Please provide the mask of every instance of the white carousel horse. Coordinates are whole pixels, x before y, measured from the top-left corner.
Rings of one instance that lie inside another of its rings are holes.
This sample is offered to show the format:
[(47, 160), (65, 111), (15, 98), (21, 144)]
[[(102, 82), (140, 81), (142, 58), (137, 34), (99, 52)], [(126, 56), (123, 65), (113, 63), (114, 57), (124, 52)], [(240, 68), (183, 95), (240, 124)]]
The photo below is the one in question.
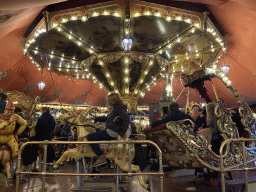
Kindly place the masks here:
[[(99, 109), (95, 107), (92, 107), (80, 113), (70, 112), (63, 114), (60, 118), (64, 119), (73, 124), (77, 125), (77, 135), (79, 141), (87, 141), (86, 137), (88, 134), (96, 131), (94, 126), (86, 116), (93, 110)], [(125, 172), (129, 172), (129, 159), (128, 155), (129, 153), (129, 149), (128, 145), (124, 144), (113, 144), (111, 145), (105, 145), (105, 154), (107, 159), (113, 159), (114, 163), (118, 166)], [(77, 158), (92, 157), (96, 156), (96, 155), (91, 148), (89, 144), (77, 144), (77, 148), (67, 150), (63, 154), (58, 161), (54, 164), (54, 169), (58, 169), (63, 162), (72, 158)], [(138, 179), (141, 186), (149, 191), (150, 191), (150, 184), (145, 178), (140, 175)], [(140, 169), (138, 165), (132, 165), (132, 171), (136, 173), (140, 173)], [(135, 154), (134, 145), (133, 147), (132, 158), (134, 158)]]

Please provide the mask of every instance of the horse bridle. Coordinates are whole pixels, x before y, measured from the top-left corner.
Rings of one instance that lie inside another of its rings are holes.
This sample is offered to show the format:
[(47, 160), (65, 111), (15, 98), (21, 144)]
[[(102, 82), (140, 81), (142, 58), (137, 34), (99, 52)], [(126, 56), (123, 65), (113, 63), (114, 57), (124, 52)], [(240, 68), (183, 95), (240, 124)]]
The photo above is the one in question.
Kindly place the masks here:
[[(79, 117), (77, 116), (81, 113), (75, 113), (74, 115), (63, 119), (66, 120), (66, 121), (74, 117), (77, 117), (71, 122), (73, 123), (68, 122), (72, 125), (81, 126), (86, 126), (84, 125), (78, 125), (74, 124), (75, 120)], [(90, 125), (86, 125), (89, 126), (90, 126), (94, 128), (94, 126)]]
[(74, 124), (75, 120), (79, 117), (77, 116), (81, 113), (75, 113), (74, 115), (63, 119), (66, 120), (66, 121), (74, 117), (76, 117), (72, 122), (71, 124), (75, 125)]

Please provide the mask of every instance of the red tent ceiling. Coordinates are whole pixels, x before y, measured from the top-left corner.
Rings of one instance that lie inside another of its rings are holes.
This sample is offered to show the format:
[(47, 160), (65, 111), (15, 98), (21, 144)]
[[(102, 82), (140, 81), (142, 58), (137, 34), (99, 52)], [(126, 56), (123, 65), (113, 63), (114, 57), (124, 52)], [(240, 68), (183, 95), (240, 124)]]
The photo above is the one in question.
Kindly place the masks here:
[[(38, 95), (42, 97), (42, 102), (59, 102), (56, 92), (58, 92), (62, 102), (74, 104), (87, 104), (101, 106), (105, 104), (106, 91), (99, 88), (98, 84), (94, 84), (91, 80), (87, 80), (71, 81), (65, 77), (57, 75), (48, 71), (42, 74), (28, 57), (23, 57), (21, 42), (24, 38), (24, 34), (40, 12), (48, 5), (64, 1), (62, 0), (25, 0), (21, 1), (17, 0), (0, 1), (1, 12), (0, 13), (0, 74), (7, 72), (7, 76), (0, 79), (0, 88), (5, 91), (12, 90), (17, 90), (25, 92), (33, 98)], [(220, 61), (230, 66), (230, 68), (228, 76), (232, 84), (247, 101), (251, 104), (256, 103), (256, 49), (256, 2), (248, 0), (243, 1), (237, 0), (188, 0), (188, 2), (207, 4), (209, 9), (225, 32), (224, 39), (228, 41), (227, 50), (227, 54)], [(151, 103), (158, 103), (162, 94), (165, 80), (159, 80), (157, 84), (152, 86), (150, 90), (146, 92), (145, 97), (138, 100), (139, 105), (148, 105)], [(218, 95), (222, 98), (230, 105), (235, 105), (236, 98), (228, 91), (218, 79), (214, 79), (214, 83), (217, 88)], [(174, 83), (174, 95), (177, 97), (183, 88), (177, 78)], [(202, 102), (196, 90), (192, 90), (190, 99)], [(214, 100), (214, 95), (211, 82), (206, 82), (206, 86), (209, 90), (210, 97)], [(39, 91), (37, 84), (42, 79), (46, 82), (46, 86), (43, 91)], [(185, 90), (178, 101), (181, 105), (185, 103), (187, 90)], [(96, 2), (86, 2), (86, 4), (91, 4)], [(70, 0), (68, 4), (73, 4)], [(155, 2), (161, 4), (161, 1)]]

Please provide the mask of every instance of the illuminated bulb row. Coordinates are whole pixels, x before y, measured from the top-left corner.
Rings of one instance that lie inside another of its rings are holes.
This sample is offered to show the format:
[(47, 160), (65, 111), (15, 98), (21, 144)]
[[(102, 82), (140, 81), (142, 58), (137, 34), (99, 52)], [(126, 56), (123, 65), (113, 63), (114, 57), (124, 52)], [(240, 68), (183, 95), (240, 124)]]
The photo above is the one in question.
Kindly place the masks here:
[[(37, 106), (37, 108), (46, 107), (53, 108), (57, 108), (59, 109), (63, 107), (65, 109), (73, 109), (71, 108), (80, 109), (87, 109), (88, 107), (92, 107), (90, 106), (74, 106), (76, 107), (72, 106), (62, 106), (62, 107), (59, 105), (49, 105), (41, 104), (37, 104), (36, 108)], [(103, 107), (95, 106), (96, 107), (100, 109), (100, 110), (104, 110), (105, 111), (109, 109), (107, 107)], [(138, 110), (149, 110), (149, 108), (147, 107), (138, 107)], [(16, 104), (18, 103), (13, 103)]]
[[(174, 17), (173, 15), (173, 17), (169, 16), (164, 15), (166, 14), (161, 15), (161, 13), (157, 12), (153, 13), (155, 12), (145, 11), (141, 13), (138, 12), (133, 14), (135, 15), (132, 16), (136, 17), (143, 16), (143, 15), (148, 16), (152, 16), (161, 17), (165, 18), (167, 22), (169, 22), (173, 20), (177, 20), (186, 22), (187, 23), (192, 24), (192, 23), (191, 19), (185, 19), (183, 20), (181, 16)], [(193, 24), (197, 27), (201, 26), (198, 24), (200, 23), (198, 23)]]
[(213, 28), (209, 27), (207, 28), (207, 32), (210, 32), (215, 38), (216, 36), (216, 41), (219, 42), (220, 45), (223, 49), (225, 52), (226, 48), (224, 46), (224, 44), (220, 36), (218, 36), (216, 32), (215, 32)]
[(39, 29), (41, 30), (36, 30), (34, 34), (34, 38), (31, 39), (26, 42), (25, 45), (24, 51), (26, 54), (28, 47), (29, 49), (30, 45), (36, 41), (35, 38), (39, 36), (41, 34), (47, 32), (46, 29)]
[(125, 94), (129, 94), (129, 61), (128, 57), (125, 57), (124, 70), (125, 76), (124, 74), (125, 88)]
[(216, 61), (212, 63), (214, 65), (219, 62), (219, 59), (224, 55), (222, 55), (218, 57)]
[[(73, 31), (67, 32), (65, 30), (65, 33), (66, 37), (70, 40), (75, 39), (73, 41), (75, 44), (76, 42), (78, 46), (81, 46), (83, 41), (82, 40), (81, 36), (77, 41), (76, 39), (78, 38), (74, 36), (72, 32)], [(90, 54), (94, 53), (93, 46), (90, 47), (92, 48), (88, 48), (88, 50)], [(61, 31), (61, 27), (59, 26), (57, 27), (58, 31)]]
[(42, 29), (37, 31), (34, 33), (34, 36), (37, 37), (41, 34), (46, 32), (46, 29)]
[(207, 29), (207, 32), (209, 32), (214, 36), (216, 36), (217, 33), (211, 28), (209, 26)]
[[(86, 16), (78, 17), (74, 15), (70, 16), (72, 17), (68, 16), (67, 16), (63, 18), (62, 17), (61, 23), (65, 23), (69, 21), (76, 20), (80, 20), (84, 22), (88, 20), (88, 17)], [(111, 13), (110, 11), (105, 10), (105, 11), (101, 13), (97, 12), (93, 12), (91, 16), (92, 17), (96, 17), (102, 15), (111, 15)], [(120, 17), (121, 16), (118, 12), (114, 12), (113, 14), (112, 12), (112, 15), (116, 17)], [(53, 28), (57, 27), (58, 25), (57, 23), (53, 23)]]
[(147, 107), (138, 107), (139, 110), (149, 110), (149, 108)]
[(231, 85), (231, 81), (229, 80), (227, 76), (225, 76), (225, 74), (218, 69), (216, 65), (214, 65), (213, 68), (207, 68), (207, 73), (210, 74), (210, 73), (217, 74), (215, 73), (219, 74), (219, 75), (225, 84), (226, 83), (227, 85)]
[(115, 89), (117, 88), (115, 86), (112, 78), (108, 71), (108, 70), (104, 64), (104, 62), (100, 60), (99, 63), (102, 67), (104, 72), (106, 73), (104, 73), (107, 78), (108, 83)]
[[(156, 78), (152, 76), (152, 81), (148, 84), (150, 85), (144, 84), (147, 85), (146, 88), (149, 92), (150, 91), (150, 87), (154, 84), (155, 86), (156, 82)], [(162, 73), (161, 72), (164, 72), (165, 70), (166, 63), (163, 68), (162, 66), (161, 68), (160, 75), (163, 77), (166, 76)], [(152, 59), (149, 63), (149, 65), (150, 67), (153, 63)], [(141, 85), (143, 82), (142, 78), (140, 81)], [(135, 94), (139, 93), (137, 92), (139, 91), (135, 90)], [(142, 92), (141, 94), (140, 92), (141, 95), (146, 94)]]
[[(146, 70), (145, 71), (138, 82), (140, 83), (138, 84), (141, 84), (145, 81), (143, 80), (146, 75), (148, 74), (148, 70), (150, 69)], [(149, 68), (153, 65), (153, 60), (152, 60), (151, 61), (150, 60), (148, 64)], [(140, 91), (137, 90), (137, 87), (134, 92), (134, 94), (138, 94)], [(140, 94), (142, 94), (141, 92)]]
[[(37, 107), (41, 108), (42, 107), (56, 108), (60, 108), (59, 109), (63, 107), (65, 109), (70, 109), (74, 108), (79, 109), (87, 109), (88, 107), (92, 107), (90, 106), (86, 107), (82, 106), (84, 107), (77, 106), (73, 107), (75, 106), (62, 106), (62, 107), (59, 105), (51, 105), (37, 104)], [(104, 110), (107, 110), (107, 108), (105, 107), (97, 107)]]
[[(128, 36), (130, 32), (129, 26), (131, 25), (128, 25), (127, 27), (127, 24), (124, 30), (124, 34)], [(125, 22), (128, 23), (130, 22), (130, 19), (125, 19)]]
[(39, 71), (40, 69), (41, 71), (41, 69), (40, 65), (36, 62), (34, 60), (30, 55), (29, 59), (30, 57), (31, 62), (37, 66)]
[(33, 39), (29, 40), (25, 45), (25, 48), (23, 50), (26, 54), (27, 50), (31, 44), (35, 42), (35, 39)]

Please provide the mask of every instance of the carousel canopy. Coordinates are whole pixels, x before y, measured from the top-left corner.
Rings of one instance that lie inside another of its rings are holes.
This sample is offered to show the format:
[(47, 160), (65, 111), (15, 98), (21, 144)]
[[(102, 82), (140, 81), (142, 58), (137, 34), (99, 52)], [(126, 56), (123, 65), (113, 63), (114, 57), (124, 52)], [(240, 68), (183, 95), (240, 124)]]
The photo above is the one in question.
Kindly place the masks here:
[[(181, 73), (192, 74), (198, 70), (211, 67), (222, 68), (229, 66), (228, 72), (225, 76), (228, 80), (250, 104), (256, 103), (256, 75), (254, 41), (256, 35), (253, 32), (256, 27), (255, 16), (256, 5), (250, 1), (237, 2), (233, 1), (217, 1), (213, 0), (203, 1), (191, 0), (187, 2), (169, 1), (171, 2), (153, 1), (122, 0), (116, 1), (98, 1), (88, 2), (55, 0), (25, 1), (12, 0), (0, 3), (1, 8), (0, 17), (0, 70), (1, 74), (0, 87), (3, 91), (19, 90), (33, 97), (42, 96), (41, 102), (52, 103), (60, 102), (81, 105), (93, 105), (104, 106), (107, 93), (111, 91), (117, 92), (125, 100), (131, 100), (141, 105), (147, 105), (158, 102), (163, 93), (166, 82), (172, 84), (168, 89), (176, 98), (183, 89), (180, 79)], [(236, 106), (236, 99), (219, 79), (213, 79), (217, 94), (230, 106)], [(205, 102), (199, 96), (198, 91), (191, 89), (190, 94), (190, 99), (198, 103)], [(204, 83), (212, 100), (216, 100), (214, 91), (210, 82)], [(187, 89), (181, 95), (178, 102), (182, 105), (186, 103)], [(44, 90), (39, 90), (38, 82), (45, 82)]]

